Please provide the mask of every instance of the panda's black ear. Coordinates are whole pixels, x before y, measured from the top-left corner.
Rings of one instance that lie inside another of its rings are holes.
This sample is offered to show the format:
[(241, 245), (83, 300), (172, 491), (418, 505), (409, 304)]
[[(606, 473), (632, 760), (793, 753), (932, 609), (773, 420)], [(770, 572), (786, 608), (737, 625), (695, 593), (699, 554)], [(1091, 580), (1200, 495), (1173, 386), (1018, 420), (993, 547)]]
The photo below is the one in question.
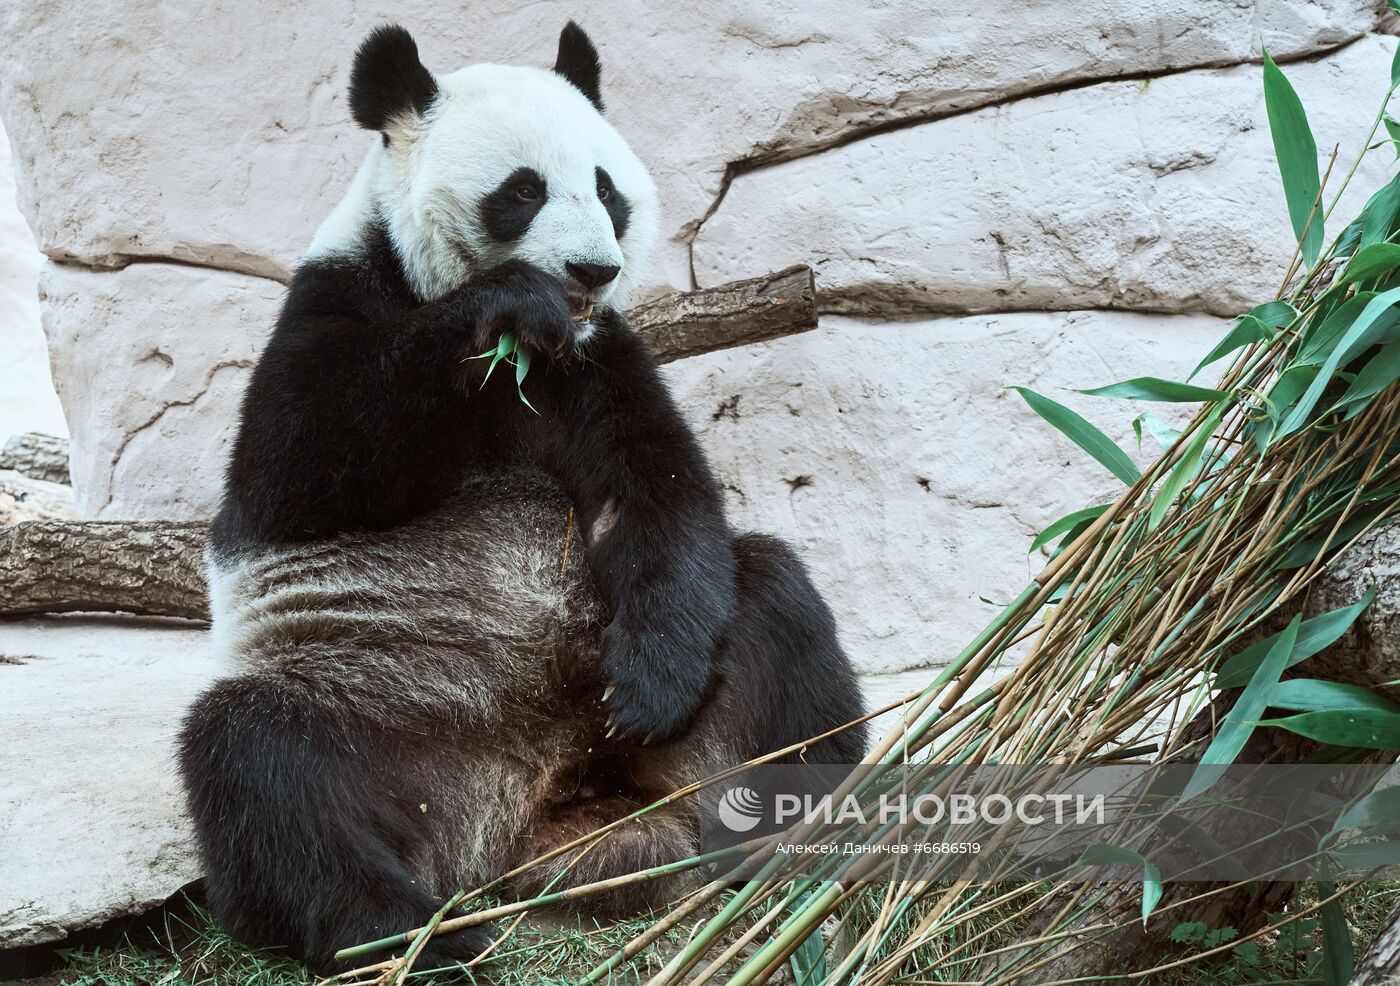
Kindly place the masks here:
[(351, 74), (349, 100), (351, 114), (359, 125), (369, 130), (383, 131), (395, 117), (410, 112), (423, 113), (438, 93), (437, 85), (432, 75), (420, 62), (416, 44), (408, 31), (397, 25), (384, 25), (373, 30), (357, 50)]
[(557, 57), (553, 70), (579, 89), (601, 113), (604, 109), (600, 88), (601, 67), (597, 50), (588, 36), (572, 19), (566, 25), (560, 35)]

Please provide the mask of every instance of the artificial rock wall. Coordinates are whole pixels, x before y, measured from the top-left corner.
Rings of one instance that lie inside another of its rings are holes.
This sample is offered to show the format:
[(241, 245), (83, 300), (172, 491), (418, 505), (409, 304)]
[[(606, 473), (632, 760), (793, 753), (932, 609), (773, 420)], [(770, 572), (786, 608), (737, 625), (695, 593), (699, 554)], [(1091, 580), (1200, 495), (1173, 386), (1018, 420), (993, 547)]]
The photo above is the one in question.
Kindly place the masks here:
[[(825, 317), (815, 333), (672, 364), (666, 372), (720, 469), (737, 523), (774, 530), (800, 544), (839, 614), (849, 649), (866, 671), (897, 671), (943, 662), (1040, 564), (1024, 552), (1033, 533), (1053, 518), (1113, 490), (1115, 481), (1036, 419), (1005, 386), (1025, 383), (1083, 410), (1128, 445), (1133, 408), (1076, 398), (1068, 391), (1146, 373), (1183, 377), (1237, 312), (1274, 295), (1290, 251), (1290, 233), (1267, 130), (1258, 57), (1266, 45), (1307, 104), (1323, 158), (1340, 143), (1343, 166), (1362, 143), (1388, 81), (1394, 41), (1382, 0), (1038, 0), (665, 4), (627, 0), (449, 5), (403, 0), (393, 14), (417, 35), (426, 64), (442, 72), (476, 60), (549, 64), (560, 26), (575, 17), (601, 47), (610, 115), (656, 173), (665, 213), (650, 291), (709, 285), (803, 261), (815, 267)], [(41, 0), (0, 11), (0, 112), (19, 164), (19, 200), (48, 263), (42, 277), (43, 320), (72, 439), (79, 504), (89, 517), (203, 517), (210, 512), (239, 394), (299, 253), (339, 196), (371, 138), (348, 122), (344, 89), (352, 50), (383, 12), (357, 0), (170, 5), (149, 0), (113, 0), (98, 18), (81, 0)], [(1388, 148), (1364, 163), (1337, 215), (1351, 215), (1390, 168)]]

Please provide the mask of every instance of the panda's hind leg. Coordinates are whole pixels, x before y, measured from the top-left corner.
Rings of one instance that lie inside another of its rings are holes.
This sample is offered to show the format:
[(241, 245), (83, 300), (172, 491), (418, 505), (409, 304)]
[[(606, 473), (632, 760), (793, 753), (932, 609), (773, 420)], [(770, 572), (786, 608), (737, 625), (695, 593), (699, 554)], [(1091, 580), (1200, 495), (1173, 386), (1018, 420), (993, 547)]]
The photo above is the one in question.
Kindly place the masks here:
[[(730, 743), (739, 762), (819, 736), (860, 717), (865, 712), (856, 675), (839, 642), (834, 617), (795, 552), (782, 540), (765, 534), (746, 534), (734, 540), (738, 576), (738, 605), (720, 656), (716, 692), (695, 728), (703, 740)], [(845, 730), (778, 761), (853, 765), (861, 761), (866, 749), (866, 730), (863, 724)]]
[[(512, 893), (522, 899), (602, 881), (693, 856), (698, 852), (699, 830), (694, 802), (687, 800), (659, 807), (617, 828), (598, 841), (590, 841), (534, 866), (512, 879)], [(677, 778), (643, 780), (638, 774), (635, 758), (619, 748), (614, 754), (602, 752), (582, 769), (575, 794), (555, 804), (539, 806), (532, 817), (521, 861), (542, 857), (663, 798), (685, 782)], [(579, 900), (578, 909), (592, 916), (619, 918), (662, 906), (693, 886), (694, 875), (683, 873), (629, 885)]]
[[(398, 794), (394, 765), (414, 752), (398, 748), (408, 740), (383, 725), (353, 714), (304, 683), (271, 674), (252, 674), (217, 682), (188, 712), (180, 738), (180, 765), (205, 870), (210, 904), (227, 929), (252, 945), (282, 946), (321, 972), (345, 967), (333, 961), (335, 950), (419, 927), (442, 905), (408, 864), (416, 845), (431, 840), (423, 812)], [(433, 938), (416, 965), (426, 970), (474, 959), (492, 939), (485, 927)], [(382, 954), (359, 959), (357, 965), (386, 956)]]

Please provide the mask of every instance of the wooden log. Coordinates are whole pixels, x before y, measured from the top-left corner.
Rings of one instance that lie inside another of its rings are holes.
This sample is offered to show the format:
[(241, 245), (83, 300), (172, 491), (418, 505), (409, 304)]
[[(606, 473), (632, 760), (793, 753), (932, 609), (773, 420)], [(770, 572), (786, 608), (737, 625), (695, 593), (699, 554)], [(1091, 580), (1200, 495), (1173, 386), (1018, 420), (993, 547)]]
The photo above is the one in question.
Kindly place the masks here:
[(0, 469), (0, 525), (9, 525), (32, 521), (66, 520), (73, 518), (73, 493), (71, 487), (30, 477), (12, 470)]
[(51, 521), (0, 527), (0, 611), (10, 616), (51, 612), (96, 611), (208, 619), (208, 610), (202, 556), (208, 525), (200, 523)]
[(35, 432), (11, 436), (0, 451), (0, 470), (12, 470), (30, 478), (52, 483), (71, 485), (69, 470), (69, 447), (66, 439)]
[(1350, 986), (1396, 986), (1400, 981), (1400, 904), (1389, 913), (1386, 920), (1356, 964)]
[[(0, 527), (0, 616), (71, 611), (121, 612), (206, 619), (207, 611), (201, 554), (208, 527), (199, 523), (123, 522), (28, 523), (16, 528)], [(693, 292), (667, 295), (628, 311), (628, 320), (652, 349), (660, 363), (809, 330), (818, 324), (812, 270), (795, 266), (773, 274)], [(17, 471), (33, 470), (67, 477), (67, 443), (47, 436), (22, 435), (5, 445)]]
[(627, 311), (628, 322), (647, 342), (660, 364), (717, 350), (756, 343), (812, 329), (818, 324), (813, 272), (807, 266), (795, 266), (769, 275), (691, 292), (667, 295)]

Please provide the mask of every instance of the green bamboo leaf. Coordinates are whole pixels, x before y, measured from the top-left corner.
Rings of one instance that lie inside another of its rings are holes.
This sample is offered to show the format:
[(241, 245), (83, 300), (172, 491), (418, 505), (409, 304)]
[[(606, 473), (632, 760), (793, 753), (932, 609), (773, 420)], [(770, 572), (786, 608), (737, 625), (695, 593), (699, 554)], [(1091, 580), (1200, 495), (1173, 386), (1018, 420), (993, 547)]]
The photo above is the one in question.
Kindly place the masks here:
[[(1333, 900), (1322, 907), (1320, 916), (1322, 932), (1322, 969), (1324, 986), (1348, 986), (1354, 970), (1354, 953), (1345, 915), (1338, 900)], [(1325, 898), (1335, 892), (1333, 885), (1327, 882), (1319, 882), (1317, 892)]]
[(1369, 870), (1374, 868), (1400, 865), (1400, 841), (1389, 840), (1352, 844), (1335, 849), (1331, 853), (1348, 870)]
[(483, 379), (482, 388), (486, 384), (495, 368), (501, 361), (507, 359), (514, 350), (516, 345), (515, 340), (512, 333), (506, 332), (499, 337), (498, 342), (487, 371)]
[[(1285, 668), (1289, 667), (1320, 652), (1340, 638), (1375, 598), (1376, 588), (1372, 585), (1357, 603), (1303, 621), (1299, 628), (1291, 657)], [(1249, 682), (1264, 659), (1286, 631), (1281, 631), (1263, 640), (1258, 641), (1225, 662), (1216, 674), (1212, 687), (1219, 689), (1242, 687)]]
[(1348, 746), (1368, 749), (1400, 751), (1400, 712), (1375, 709), (1350, 709), (1313, 711), (1276, 719), (1263, 720), (1260, 725), (1275, 727), (1322, 742), (1338, 746)]
[(1392, 342), (1384, 347), (1369, 360), (1353, 379), (1347, 390), (1333, 406), (1333, 410), (1340, 409), (1348, 405), (1365, 401), (1387, 387), (1400, 377), (1400, 342)]
[(1127, 455), (1113, 442), (1097, 428), (1077, 413), (1025, 387), (1014, 386), (1009, 388), (1018, 392), (1033, 410), (1126, 484), (1131, 486), (1140, 476), (1140, 472)]
[(1271, 328), (1277, 329), (1290, 325), (1299, 316), (1299, 311), (1289, 302), (1282, 300), (1276, 300), (1254, 307), (1247, 315), (1255, 317)]
[(1285, 435), (1296, 430), (1306, 423), (1325, 387), (1331, 380), (1339, 365), (1361, 344), (1367, 342), (1367, 334), (1374, 323), (1400, 300), (1400, 288), (1395, 288), (1374, 296), (1333, 348), (1316, 377), (1280, 426), (1279, 435)]
[(1319, 679), (1301, 678), (1291, 678), (1279, 682), (1269, 698), (1269, 706), (1282, 709), (1301, 711), (1376, 709), (1400, 712), (1400, 704), (1363, 687)]
[(1400, 123), (1393, 119), (1389, 114), (1385, 114), (1383, 118), (1383, 122), (1388, 135), (1396, 149), (1397, 157), (1400, 157)]
[(534, 413), (539, 413), (523, 393), (523, 383), (531, 363), (531, 357), (528, 350), (522, 348), (517, 350), (515, 355), (516, 365), (516, 383), (518, 396), (522, 403)]
[(1276, 330), (1252, 314), (1247, 314), (1240, 319), (1226, 336), (1193, 370), (1188, 379), (1192, 378), (1205, 367), (1213, 363), (1230, 353), (1251, 344), (1271, 340), (1276, 334)]
[(1248, 683), (1225, 718), (1180, 797), (1183, 803), (1206, 791), (1219, 779), (1253, 732), (1256, 722), (1268, 706), (1268, 700), (1296, 646), (1302, 615), (1295, 615), (1255, 670)]
[(1141, 912), (1142, 921), (1145, 926), (1149, 917), (1162, 895), (1162, 883), (1159, 869), (1143, 856), (1131, 850), (1107, 844), (1096, 844), (1087, 848), (1074, 866), (1134, 865), (1143, 867), (1143, 898)]
[(1185, 403), (1225, 400), (1231, 396), (1228, 392), (1150, 377), (1140, 377), (1101, 387), (1078, 391), (1088, 396), (1111, 397), (1133, 400)]
[(1161, 449), (1165, 451), (1173, 445), (1181, 435), (1180, 431), (1169, 426), (1150, 412), (1144, 412), (1133, 419), (1134, 432), (1140, 449), (1142, 441), (1142, 429), (1145, 425)]
[[(1361, 229), (1359, 244), (1362, 247), (1387, 240), (1392, 233), (1395, 218), (1400, 209), (1400, 176), (1397, 176), (1372, 195), (1360, 215)], [(1400, 46), (1397, 46), (1397, 54), (1400, 54)]]
[(1334, 308), (1324, 317), (1314, 317), (1310, 322), (1304, 336), (1303, 344), (1290, 369), (1306, 365), (1321, 365), (1349, 327), (1355, 323), (1356, 319), (1375, 296), (1375, 292), (1361, 291)]
[(1039, 533), (1032, 544), (1028, 552), (1033, 552), (1068, 531), (1078, 526), (1083, 522), (1096, 518), (1106, 511), (1111, 504), (1105, 504), (1069, 513), (1052, 523)]
[(1301, 567), (1319, 559), (1329, 551), (1343, 546), (1375, 524), (1386, 511), (1385, 507), (1359, 512), (1334, 532), (1330, 530), (1295, 544), (1278, 565), (1282, 569)]
[(1392, 828), (1400, 827), (1400, 787), (1389, 787), (1373, 791), (1352, 805), (1340, 815), (1332, 827), (1333, 833), (1352, 828), (1363, 829)]
[[(1392, 89), (1400, 85), (1400, 46), (1398, 46), (1392, 58), (1391, 75), (1391, 85)], [(1391, 8), (1395, 9), (1393, 3)]]
[(1385, 242), (1375, 242), (1360, 248), (1348, 264), (1343, 274), (1342, 283), (1352, 283), (1373, 278), (1400, 265), (1400, 244)]
[(1156, 530), (1177, 498), (1194, 479), (1199, 471), (1203, 455), (1210, 439), (1223, 415), (1225, 405), (1217, 405), (1198, 429), (1179, 459), (1168, 474), (1155, 495), (1149, 510), (1149, 530)]
[(796, 986), (816, 986), (826, 981), (828, 974), (825, 956), (826, 944), (819, 928), (805, 938), (790, 958), (790, 963)]
[(1266, 108), (1272, 137), (1295, 239), (1302, 241), (1302, 255), (1310, 268), (1317, 263), (1323, 243), (1323, 218), (1320, 210), (1309, 224), (1309, 219), (1320, 190), (1317, 148), (1301, 100), (1265, 49), (1263, 79)]

